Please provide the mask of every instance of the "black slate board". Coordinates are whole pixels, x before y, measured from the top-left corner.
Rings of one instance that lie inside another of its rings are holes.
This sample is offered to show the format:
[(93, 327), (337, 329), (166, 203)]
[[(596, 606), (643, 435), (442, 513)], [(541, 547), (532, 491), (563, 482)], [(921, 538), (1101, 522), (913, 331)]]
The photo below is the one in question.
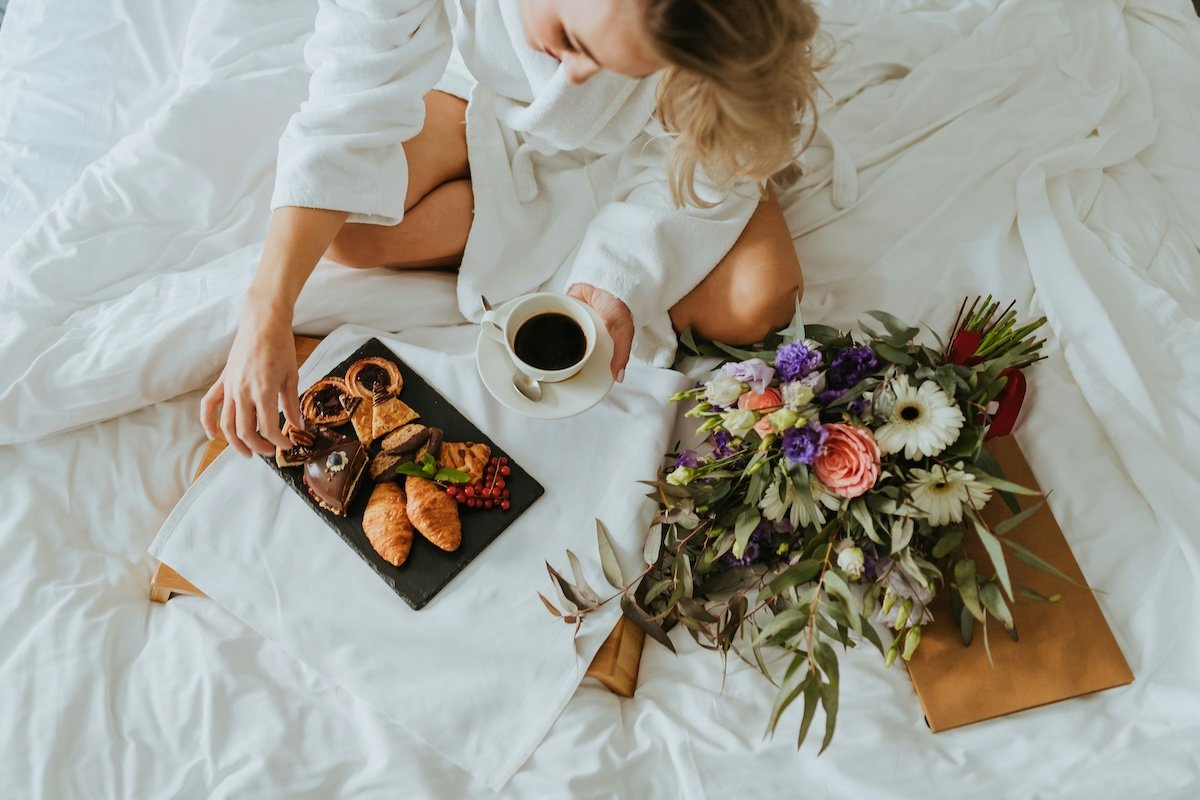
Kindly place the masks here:
[[(409, 557), (403, 565), (396, 567), (383, 560), (370, 545), (361, 527), (361, 520), (374, 484), (366, 471), (345, 517), (339, 517), (323, 509), (309, 494), (304, 484), (302, 467), (280, 468), (273, 456), (264, 458), (272, 469), (402, 598), (416, 611), (424, 606), (544, 493), (544, 488), (510, 458), (509, 463), (511, 474), (505, 478), (511, 507), (508, 511), (460, 508), (463, 537), (461, 548), (452, 553), (442, 551), (416, 533)], [(361, 358), (382, 357), (395, 362), (400, 368), (404, 383), (400, 399), (420, 414), (419, 423), (444, 430), (446, 441), (470, 441), (487, 444), (495, 455), (506, 455), (497, 449), (492, 441), (378, 339), (372, 338), (325, 376), (343, 377), (350, 365)], [(347, 423), (333, 429), (354, 437), (353, 427)], [(371, 455), (379, 451), (378, 442), (372, 444)]]

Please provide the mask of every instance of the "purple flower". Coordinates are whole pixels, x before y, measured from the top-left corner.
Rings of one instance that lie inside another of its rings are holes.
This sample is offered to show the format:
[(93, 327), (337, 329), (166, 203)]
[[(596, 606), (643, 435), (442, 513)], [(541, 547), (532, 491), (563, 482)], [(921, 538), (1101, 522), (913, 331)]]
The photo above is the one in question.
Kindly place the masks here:
[(876, 353), (867, 345), (844, 348), (836, 355), (826, 373), (827, 383), (830, 389), (849, 389), (872, 373), (878, 368), (880, 362)]
[(801, 379), (813, 372), (822, 362), (822, 355), (819, 351), (811, 349), (802, 342), (793, 342), (782, 345), (777, 351), (775, 362), (776, 369), (781, 381), (789, 381)]
[(863, 397), (859, 397), (848, 404), (849, 411), (854, 415), (861, 416), (867, 408), (868, 402), (867, 398)]
[(763, 519), (751, 534), (741, 558), (735, 558), (731, 550), (721, 557), (721, 561), (726, 567), (747, 566), (757, 561), (762, 553), (763, 546), (768, 544), (774, 529), (770, 522)]
[(725, 458), (732, 455), (733, 451), (729, 446), (733, 437), (728, 431), (722, 429), (717, 431), (713, 434), (714, 454), (717, 458)]
[(828, 433), (817, 421), (813, 421), (801, 428), (793, 428), (784, 432), (782, 446), (785, 456), (790, 462), (811, 465), (815, 459), (820, 453), (828, 437)]
[(674, 465), (677, 468), (681, 467), (694, 468), (699, 465), (699, 460), (695, 451), (688, 449), (681, 452), (676, 459)]
[(845, 393), (844, 390), (838, 389), (831, 389), (819, 393), (816, 397), (818, 404), (823, 407), (829, 405), (841, 397)]
[(761, 395), (774, 378), (775, 369), (761, 359), (755, 358), (741, 362), (729, 363), (722, 366), (720, 373), (750, 385), (751, 391)]

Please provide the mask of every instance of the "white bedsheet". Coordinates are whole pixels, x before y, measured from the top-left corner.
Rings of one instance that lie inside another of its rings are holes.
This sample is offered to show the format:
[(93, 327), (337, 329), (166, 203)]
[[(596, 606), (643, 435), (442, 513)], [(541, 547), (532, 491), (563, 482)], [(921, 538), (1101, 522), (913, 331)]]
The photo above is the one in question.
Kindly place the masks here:
[[(833, 139), (811, 153), (812, 176), (789, 198), (788, 213), (807, 272), (806, 319), (848, 324), (875, 306), (941, 327), (963, 294), (991, 291), (1052, 315), (1050, 361), (1036, 368), (1019, 436), (1089, 579), (1138, 679), (1129, 687), (934, 736), (926, 731), (906, 676), (863, 652), (845, 658), (840, 738), (822, 758), (760, 735), (773, 689), (736, 663), (721, 695), (720, 663), (679, 640), (681, 657), (648, 645), (637, 698), (622, 701), (586, 681), (503, 796), (754, 796), (771, 791), (827, 797), (1195, 797), (1200, 771), (1200, 681), (1197, 677), (1197, 462), (1200, 199), (1200, 28), (1186, 2), (914, 2), (827, 3), (824, 18), (841, 43), (824, 118)], [(0, 441), (28, 440), (0, 448), (0, 597), (6, 612), (0, 620), (0, 793), (7, 797), (497, 796), (399, 728), (206, 600), (176, 599), (164, 608), (147, 604), (148, 542), (184, 489), (201, 448), (193, 392), (219, 365), (264, 222), (261, 201), (273, 131), (303, 86), (296, 66), (308, 12), (283, 1), (252, 6), (208, 0), (194, 11), (164, 6), (165, 29), (188, 32), (176, 76), (153, 69), (155, 86), (180, 85), (165, 107), (136, 116), (132, 91), (113, 100), (113, 119), (146, 120), (86, 141), (95, 156), (119, 139), (5, 255), (0, 273)], [(392, 275), (325, 272), (300, 309), (308, 331), (326, 332), (348, 317), (383, 330), (456, 322), (448, 277), (408, 279), (400, 292)], [(81, 135), (79, 126), (36, 131), (37, 87), (0, 81), (0, 103), (25, 129), (0, 116), (0, 174), (42, 188), (37, 159)], [(89, 4), (100, 28), (126, 31), (131, 51), (176, 52), (157, 25), (118, 28), (123, 2)], [(113, 42), (73, 33), (62, 48), (102, 64)], [(43, 31), (73, 14), (70, 3), (43, 3)], [(21, 195), (30, 220), (57, 191), (39, 189)], [(9, 35), (28, 0), (15, 0), (0, 43)]]

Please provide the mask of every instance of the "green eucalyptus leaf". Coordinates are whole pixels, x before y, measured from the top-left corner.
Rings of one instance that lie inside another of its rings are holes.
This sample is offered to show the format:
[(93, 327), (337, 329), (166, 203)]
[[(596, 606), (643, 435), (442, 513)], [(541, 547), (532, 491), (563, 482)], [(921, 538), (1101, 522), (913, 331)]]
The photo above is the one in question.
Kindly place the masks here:
[(718, 622), (718, 618), (709, 611), (698, 601), (692, 597), (685, 597), (680, 600), (679, 605), (680, 609), (691, 618), (703, 623), (710, 624)]
[(577, 607), (583, 607), (587, 605), (581, 598), (575, 587), (558, 573), (547, 561), (546, 564), (547, 569), (552, 579), (558, 587), (564, 599), (570, 603)]
[(755, 508), (747, 508), (738, 515), (735, 525), (734, 543), (732, 551), (734, 558), (741, 558), (744, 552), (753, 531), (762, 519)]
[(598, 604), (600, 601), (600, 597), (588, 584), (584, 575), (581, 562), (574, 552), (569, 549), (566, 552), (572, 571), (575, 583), (574, 586), (579, 596), (588, 604)]
[(990, 531), (980, 517), (975, 513), (971, 513), (971, 518), (982, 543), (997, 573), (998, 578), (1007, 595), (1011, 600), (1013, 596), (1012, 585), (1007, 566), (999, 539)]
[(872, 343), (873, 349), (881, 356), (889, 362), (903, 366), (911, 366), (915, 363), (912, 358), (902, 350), (883, 341), (877, 341)]
[(773, 734), (780, 718), (784, 712), (797, 697), (804, 691), (805, 683), (810, 680), (811, 676), (807, 674), (801, 679), (794, 673), (792, 682), (785, 682), (780, 690), (774, 703), (768, 721), (767, 730), (768, 734)]
[(998, 536), (1004, 536), (1036, 513), (1045, 503), (1044, 499), (1023, 510), (1018, 514), (1004, 520), (995, 526), (994, 533)]
[(880, 545), (884, 544), (883, 540), (877, 531), (869, 511), (864, 502), (852, 501), (850, 504), (851, 515), (862, 528), (864, 532), (871, 541)]
[(991, 581), (980, 586), (979, 594), (981, 601), (989, 613), (999, 621), (1006, 630), (1013, 629), (1014, 622), (1010, 611), (1002, 596), (1000, 591), (996, 584)]
[(1060, 578), (1078, 587), (1078, 582), (1068, 575), (1047, 562), (1025, 547), (1010, 539), (1006, 538), (1000, 541), (1014, 551), (1018, 559), (1024, 563)]
[(623, 589), (625, 583), (613, 545), (604, 524), (596, 518), (597, 543), (603, 572), (606, 579), (612, 587), (619, 590)]
[(831, 594), (837, 597), (844, 603), (850, 624), (856, 633), (862, 634), (862, 621), (855, 607), (855, 600), (849, 587), (838, 571), (830, 569), (825, 571), (823, 579), (826, 590)]
[(952, 530), (941, 537), (935, 545), (932, 551), (932, 555), (936, 558), (941, 558), (946, 556), (958, 549), (963, 540), (963, 533), (959, 530)]
[(803, 744), (813, 720), (820, 696), (820, 686), (817, 681), (809, 679), (805, 682), (803, 691), (804, 695), (804, 710), (798, 733), (797, 749)]
[(790, 608), (778, 614), (765, 626), (760, 630), (753, 642), (755, 647), (773, 640), (785, 640), (797, 632), (805, 629), (809, 620), (809, 608)]
[(829, 683), (821, 685), (820, 693), (822, 706), (824, 710), (826, 721), (825, 734), (818, 755), (824, 752), (832, 741), (835, 732), (838, 709), (838, 681), (835, 676)]
[(993, 488), (1013, 494), (1032, 497), (1041, 496), (1042, 493), (1036, 490), (1027, 488), (990, 474), (977, 467), (968, 466), (966, 470), (974, 475), (977, 481)]
[(783, 571), (767, 585), (767, 596), (774, 596), (780, 594), (786, 590), (813, 580), (819, 574), (821, 567), (821, 561), (814, 559), (808, 559), (796, 563), (788, 567)]
[(674, 586), (674, 581), (670, 578), (657, 581), (651, 585), (647, 592), (643, 602), (648, 606), (656, 599), (664, 594), (666, 591)]
[(887, 330), (894, 336), (903, 338), (906, 341), (911, 341), (919, 332), (919, 328), (911, 326), (890, 313), (879, 310), (872, 310), (867, 312), (869, 316), (874, 318), (884, 325)]
[(624, 616), (661, 644), (668, 648), (672, 653), (676, 652), (674, 647), (662, 626), (656, 622), (627, 594), (622, 594), (620, 602)]
[(984, 616), (979, 600), (975, 562), (971, 559), (961, 559), (954, 566), (954, 572), (955, 582), (960, 596), (964, 605), (974, 618), (981, 622), (985, 621)]

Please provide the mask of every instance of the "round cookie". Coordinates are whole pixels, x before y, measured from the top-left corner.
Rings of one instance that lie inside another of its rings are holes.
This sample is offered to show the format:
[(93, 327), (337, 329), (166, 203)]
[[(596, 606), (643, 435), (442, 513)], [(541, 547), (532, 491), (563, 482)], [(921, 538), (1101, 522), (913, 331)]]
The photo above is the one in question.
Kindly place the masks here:
[(376, 357), (359, 359), (348, 368), (345, 379), (348, 389), (353, 395), (363, 398), (375, 398), (381, 396), (398, 396), (403, 388), (403, 378), (397, 365), (388, 359)]
[(354, 408), (359, 400), (350, 396), (346, 382), (340, 378), (328, 377), (314, 383), (301, 397), (300, 402), (301, 413), (307, 421), (314, 424), (336, 426), (348, 421)]

